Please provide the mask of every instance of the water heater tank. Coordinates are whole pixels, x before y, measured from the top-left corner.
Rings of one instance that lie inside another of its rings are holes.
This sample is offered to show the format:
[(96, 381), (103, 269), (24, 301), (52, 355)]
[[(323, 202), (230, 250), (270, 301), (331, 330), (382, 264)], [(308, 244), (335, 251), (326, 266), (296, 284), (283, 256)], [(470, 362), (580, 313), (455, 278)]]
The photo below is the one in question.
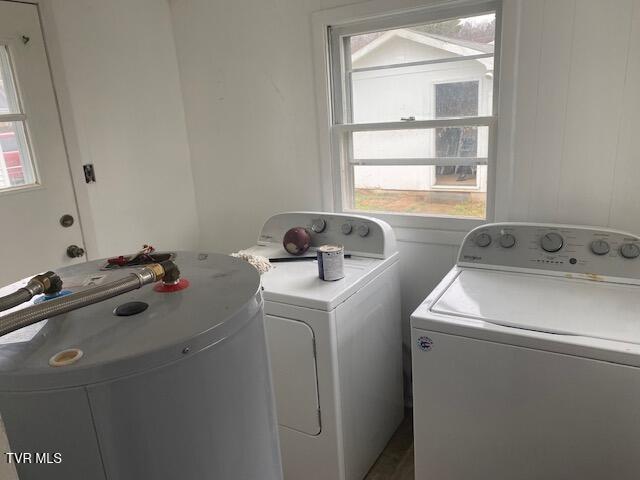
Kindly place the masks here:
[[(16, 466), (20, 480), (206, 480), (281, 480), (281, 468), (263, 320), (263, 304), (258, 273), (247, 263), (224, 255), (178, 252), (174, 259), (190, 286), (182, 291), (160, 293), (149, 286), (0, 337), (0, 412), (13, 454), (30, 453)], [(104, 271), (105, 261), (95, 261), (59, 270), (65, 289), (76, 291), (121, 277), (131, 272), (128, 268)]]

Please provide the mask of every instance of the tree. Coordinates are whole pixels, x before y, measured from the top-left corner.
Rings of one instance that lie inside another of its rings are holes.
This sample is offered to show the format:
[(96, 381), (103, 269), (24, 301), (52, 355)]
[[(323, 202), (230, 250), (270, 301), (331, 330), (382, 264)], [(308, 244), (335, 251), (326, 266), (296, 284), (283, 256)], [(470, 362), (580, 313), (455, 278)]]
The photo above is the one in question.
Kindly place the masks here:
[(480, 43), (488, 43), (494, 40), (495, 30), (495, 17), (489, 21), (483, 22), (470, 21), (466, 19), (461, 20), (457, 19), (441, 22), (413, 27), (413, 29), (425, 33), (439, 35), (456, 39), (472, 41)]

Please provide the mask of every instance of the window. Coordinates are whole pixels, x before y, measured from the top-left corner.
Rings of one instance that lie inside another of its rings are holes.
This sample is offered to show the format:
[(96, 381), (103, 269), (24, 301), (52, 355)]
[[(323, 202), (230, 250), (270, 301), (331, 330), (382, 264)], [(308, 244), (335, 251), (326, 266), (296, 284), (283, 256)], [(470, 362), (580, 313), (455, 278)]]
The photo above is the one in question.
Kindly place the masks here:
[(8, 48), (0, 44), (0, 191), (12, 188), (36, 184), (36, 177), (27, 141), (26, 124), (26, 116), (22, 109), (16, 86), (15, 77), (12, 67)]
[[(435, 85), (435, 118), (451, 118), (478, 115), (478, 81), (445, 83)], [(477, 127), (467, 127), (461, 128), (445, 127), (436, 129), (435, 148), (437, 157), (477, 157)], [(478, 187), (477, 178), (477, 166), (463, 165), (435, 166), (435, 186), (452, 188), (466, 186)]]
[(496, 121), (494, 100), (498, 95), (495, 81), (496, 3), (487, 2), (470, 6), (426, 10), (418, 14), (402, 14), (349, 25), (329, 28), (331, 66), (332, 118), (331, 134), (334, 163), (340, 166), (338, 205), (342, 210), (480, 219), (487, 218), (488, 180), (492, 171)]

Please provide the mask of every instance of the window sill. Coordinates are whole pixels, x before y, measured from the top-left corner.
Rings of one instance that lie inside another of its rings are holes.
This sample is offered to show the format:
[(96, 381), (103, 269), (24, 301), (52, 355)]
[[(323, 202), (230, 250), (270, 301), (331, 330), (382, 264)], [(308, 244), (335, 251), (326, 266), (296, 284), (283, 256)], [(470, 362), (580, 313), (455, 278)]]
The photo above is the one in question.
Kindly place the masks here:
[(343, 213), (355, 214), (373, 217), (387, 222), (394, 229), (398, 241), (402, 242), (421, 243), (429, 244), (460, 245), (465, 235), (474, 228), (487, 223), (488, 219), (429, 215), (398, 214), (379, 212), (373, 212), (349, 209), (343, 209)]
[(32, 183), (32, 184), (16, 186), (12, 187), (8, 187), (0, 189), (0, 196), (11, 195), (29, 192), (42, 189), (45, 187), (39, 183)]

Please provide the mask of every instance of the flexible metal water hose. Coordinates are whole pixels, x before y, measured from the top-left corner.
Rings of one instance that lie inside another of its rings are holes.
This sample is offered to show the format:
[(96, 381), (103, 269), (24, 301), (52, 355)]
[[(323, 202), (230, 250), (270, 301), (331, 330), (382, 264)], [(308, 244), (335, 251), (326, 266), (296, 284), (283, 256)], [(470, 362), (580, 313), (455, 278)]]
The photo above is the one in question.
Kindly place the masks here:
[(178, 268), (170, 260), (161, 264), (151, 264), (120, 279), (83, 291), (51, 300), (11, 313), (0, 318), (0, 336), (1, 336), (49, 318), (66, 313), (93, 304), (103, 301), (142, 287), (147, 284), (153, 283), (163, 278), (166, 272)]
[(10, 294), (0, 298), (0, 311), (4, 311), (19, 305), (30, 300), (34, 296), (31, 292), (25, 288), (21, 288), (16, 291)]
[(60, 277), (50, 270), (44, 274), (38, 275), (29, 280), (26, 286), (21, 288), (10, 294), (0, 298), (0, 312), (4, 311), (19, 305), (28, 301), (36, 295), (44, 293), (47, 294), (56, 293), (60, 291), (62, 287), (62, 282)]

